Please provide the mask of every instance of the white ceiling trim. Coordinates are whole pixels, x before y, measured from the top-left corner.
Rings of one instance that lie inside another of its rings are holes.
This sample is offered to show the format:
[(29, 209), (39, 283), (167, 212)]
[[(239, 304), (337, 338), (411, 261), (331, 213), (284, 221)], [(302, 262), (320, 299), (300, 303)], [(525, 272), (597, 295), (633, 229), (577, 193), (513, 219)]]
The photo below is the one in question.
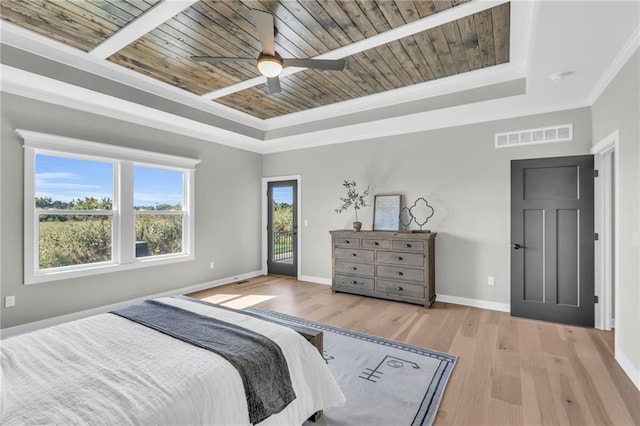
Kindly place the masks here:
[(228, 131), (206, 124), (167, 113), (97, 92), (75, 86), (12, 67), (1, 65), (0, 70), (2, 77), (2, 92), (4, 92), (70, 108), (203, 140), (263, 154), (383, 137), (417, 132), (489, 121), (564, 110), (590, 106), (583, 102), (552, 106), (540, 105), (527, 105), (524, 95), (515, 97), (514, 101), (496, 100), (432, 111), (336, 128), (322, 130), (271, 140), (267, 142)]
[(306, 134), (302, 137), (297, 135), (271, 140), (263, 146), (262, 153), (266, 154), (349, 142), (362, 141), (440, 129), (521, 117), (532, 115), (557, 112), (591, 106), (585, 102), (578, 102), (552, 106), (531, 104), (526, 103), (526, 95), (521, 95), (506, 101), (503, 99), (487, 101), (420, 113), (391, 118), (384, 120), (322, 130)]
[(621, 69), (627, 62), (631, 56), (640, 46), (640, 25), (633, 33), (625, 43), (605, 72), (591, 91), (588, 96), (588, 102), (593, 105), (602, 93), (611, 82)]
[(315, 121), (319, 121), (319, 117), (325, 119), (391, 106), (402, 103), (420, 100), (513, 80), (524, 77), (523, 66), (509, 63), (503, 64), (408, 86), (388, 91), (336, 103), (265, 120), (265, 130), (272, 130), (306, 123)]
[(103, 59), (98, 58), (83, 51), (5, 21), (0, 25), (1, 43), (14, 47), (63, 64), (69, 64), (73, 67), (147, 92), (218, 116), (262, 131), (263, 120), (233, 109), (224, 105), (205, 100), (200, 96), (155, 79), (143, 74)]
[(255, 152), (261, 152), (264, 141), (246, 136), (197, 121), (178, 116), (98, 92), (83, 88), (5, 65), (0, 65), (0, 72), (2, 79), (2, 92), (8, 93), (103, 116), (200, 139), (207, 141)]
[[(313, 57), (313, 59), (341, 59), (424, 31), (494, 7), (511, 0), (471, 0), (473, 1), (456, 6), (415, 21), (370, 37)], [(265, 83), (265, 77), (261, 76), (203, 94), (202, 97), (211, 100), (220, 98), (239, 91)], [(280, 76), (285, 77), (305, 70), (307, 68), (288, 67), (281, 72)]]
[(511, 10), (510, 23), (510, 48), (509, 52), (510, 58), (510, 62), (520, 64), (524, 67), (525, 72), (528, 71), (528, 67), (533, 50), (533, 47), (539, 15), (539, 2), (533, 1), (512, 1), (510, 6)]
[(105, 59), (133, 42), (144, 35), (193, 4), (199, 0), (163, 0), (157, 4), (98, 45), (88, 53), (100, 59)]

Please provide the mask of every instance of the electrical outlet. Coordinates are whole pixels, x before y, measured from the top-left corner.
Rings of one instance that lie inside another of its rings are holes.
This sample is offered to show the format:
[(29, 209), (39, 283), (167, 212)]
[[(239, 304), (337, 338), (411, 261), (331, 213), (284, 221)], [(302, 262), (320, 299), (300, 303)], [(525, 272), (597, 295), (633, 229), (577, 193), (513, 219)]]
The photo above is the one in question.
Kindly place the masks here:
[(11, 307), (15, 306), (15, 296), (6, 296), (5, 299), (5, 307)]
[(304, 226), (307, 227), (308, 227), (308, 221), (306, 218), (304, 221)]
[(215, 267), (215, 263), (214, 262), (210, 262), (209, 266), (211, 270), (212, 268), (212, 271)]
[(636, 247), (640, 246), (640, 233), (638, 232), (632, 232), (632, 236), (631, 241), (632, 246), (636, 246)]
[(488, 285), (490, 286), (494, 286), (495, 284), (495, 278), (493, 276), (489, 276), (488, 279)]

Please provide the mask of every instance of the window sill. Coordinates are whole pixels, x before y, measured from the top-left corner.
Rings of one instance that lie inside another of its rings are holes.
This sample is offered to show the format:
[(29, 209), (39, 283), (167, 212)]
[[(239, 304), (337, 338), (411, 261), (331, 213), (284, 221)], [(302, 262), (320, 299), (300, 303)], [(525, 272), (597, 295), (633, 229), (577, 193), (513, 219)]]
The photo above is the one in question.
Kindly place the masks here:
[(51, 271), (33, 274), (26, 274), (24, 284), (29, 285), (62, 280), (78, 278), (115, 272), (124, 271), (155, 266), (159, 266), (182, 262), (192, 261), (195, 258), (193, 254), (173, 254), (169, 255), (160, 255), (147, 258), (136, 259), (134, 262), (125, 264), (106, 263), (88, 264), (86, 268), (79, 269)]

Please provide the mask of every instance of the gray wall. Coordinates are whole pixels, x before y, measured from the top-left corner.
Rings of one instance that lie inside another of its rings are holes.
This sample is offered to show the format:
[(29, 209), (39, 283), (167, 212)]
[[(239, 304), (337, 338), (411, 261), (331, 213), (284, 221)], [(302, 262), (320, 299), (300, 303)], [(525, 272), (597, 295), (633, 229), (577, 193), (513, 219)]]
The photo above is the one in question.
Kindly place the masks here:
[[(298, 174), (302, 176), (302, 220), (308, 220), (308, 227), (302, 227), (302, 275), (327, 279), (331, 277), (330, 229), (350, 228), (354, 217), (352, 211), (338, 215), (334, 212), (344, 191), (341, 184), (344, 179), (356, 180), (359, 186), (370, 185), (372, 194), (388, 194), (399, 193), (412, 202), (419, 197), (424, 196), (436, 210), (427, 227), (438, 234), (436, 241), (436, 291), (440, 294), (505, 303), (510, 301), (509, 277), (510, 265), (510, 160), (517, 159), (582, 154), (588, 153), (591, 145), (590, 110), (585, 108), (575, 110), (370, 140), (265, 155), (263, 165), (264, 177)], [(574, 124), (574, 141), (498, 149), (494, 149), (494, 133), (565, 124)], [(359, 216), (365, 230), (372, 228), (373, 208), (368, 206)], [(487, 286), (487, 276), (495, 276), (495, 287)]]
[[(16, 295), (16, 307), (0, 308), (0, 320), (2, 328), (181, 288), (218, 279), (260, 270), (260, 228), (262, 160), (261, 155), (56, 106), (3, 93), (1, 101), (0, 190), (0, 232), (1, 238), (0, 280), (2, 296)], [(13, 133), (16, 128), (24, 129), (200, 159), (196, 174), (196, 220), (195, 261), (139, 269), (81, 278), (29, 285), (23, 285), (23, 152), (19, 138)], [(215, 261), (215, 270), (208, 269), (210, 261)]]
[(617, 129), (619, 130), (619, 148), (615, 155), (619, 162), (620, 219), (619, 224), (619, 250), (620, 273), (617, 279), (617, 290), (619, 298), (619, 309), (616, 313), (616, 320), (620, 349), (628, 360), (634, 365), (636, 373), (640, 372), (640, 290), (640, 247), (632, 242), (633, 234), (640, 232), (640, 70), (640, 53), (637, 49), (631, 58), (592, 106), (593, 142), (597, 143)]

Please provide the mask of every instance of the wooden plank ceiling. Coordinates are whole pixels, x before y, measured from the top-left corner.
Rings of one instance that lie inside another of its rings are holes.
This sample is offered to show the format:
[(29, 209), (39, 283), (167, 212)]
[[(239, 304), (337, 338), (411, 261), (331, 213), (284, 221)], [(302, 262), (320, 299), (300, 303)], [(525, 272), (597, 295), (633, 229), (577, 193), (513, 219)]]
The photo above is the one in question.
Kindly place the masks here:
[(0, 0), (0, 15), (3, 19), (38, 33), (87, 52), (141, 15), (161, 0), (158, 0), (42, 0), (38, 1), (30, 0)]
[[(261, 50), (251, 18), (250, 9), (266, 10), (275, 16), (277, 32), (275, 49), (284, 57), (312, 57), (350, 44), (456, 6), (468, 0), (289, 0), (283, 1), (227, 0), (201, 0), (112, 55), (108, 60), (196, 94), (201, 95), (260, 75), (253, 63), (209, 64), (189, 60), (192, 55), (239, 57), (257, 57)], [(387, 91), (504, 63), (509, 61), (509, 30), (510, 4), (505, 4), (348, 57), (345, 71), (325, 71), (307, 70), (281, 78), (282, 93), (268, 95), (263, 84), (228, 95), (213, 101), (262, 119), (266, 119)], [(159, 0), (63, 0), (49, 1), (1, 0), (1, 18), (85, 51), (90, 50), (153, 6)]]

